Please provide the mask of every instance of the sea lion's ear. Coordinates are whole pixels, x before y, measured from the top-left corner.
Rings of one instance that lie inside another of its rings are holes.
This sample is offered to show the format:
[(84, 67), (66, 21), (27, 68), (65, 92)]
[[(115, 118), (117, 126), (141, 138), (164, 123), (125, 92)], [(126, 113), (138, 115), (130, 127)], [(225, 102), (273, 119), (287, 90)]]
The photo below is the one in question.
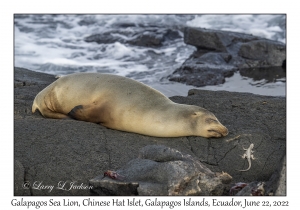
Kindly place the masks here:
[(200, 115), (200, 112), (195, 112), (191, 115)]

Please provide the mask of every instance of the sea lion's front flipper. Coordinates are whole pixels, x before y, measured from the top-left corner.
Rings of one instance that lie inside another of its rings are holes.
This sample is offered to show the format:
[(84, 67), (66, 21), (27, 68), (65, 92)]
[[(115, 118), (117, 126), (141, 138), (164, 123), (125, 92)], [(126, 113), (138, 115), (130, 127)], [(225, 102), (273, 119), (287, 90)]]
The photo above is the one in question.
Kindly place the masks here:
[(74, 119), (78, 120), (82, 120), (86, 121), (85, 118), (86, 120), (86, 115), (85, 111), (86, 112), (83, 107), (82, 105), (77, 105), (79, 106), (75, 106), (68, 114), (68, 116)]
[(101, 118), (100, 120), (101, 113), (99, 113), (99, 107), (98, 107), (94, 105), (77, 105), (79, 106), (75, 106), (68, 114), (68, 116), (74, 119), (84, 121), (97, 123), (101, 123)]

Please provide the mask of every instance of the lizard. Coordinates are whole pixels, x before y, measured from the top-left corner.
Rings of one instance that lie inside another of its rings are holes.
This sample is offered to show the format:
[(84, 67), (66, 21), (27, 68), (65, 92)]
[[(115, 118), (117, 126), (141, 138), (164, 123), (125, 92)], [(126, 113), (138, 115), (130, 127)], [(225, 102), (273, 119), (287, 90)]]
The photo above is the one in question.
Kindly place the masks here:
[(253, 153), (253, 150), (252, 150), (254, 146), (254, 145), (255, 144), (251, 143), (248, 149), (242, 148), (246, 151), (245, 152), (242, 157), (243, 159), (246, 158), (247, 158), (249, 166), (247, 169), (243, 170), (237, 170), (239, 171), (244, 171), (242, 172), (247, 171), (251, 168), (251, 159), (253, 160), (255, 159), (252, 153)]

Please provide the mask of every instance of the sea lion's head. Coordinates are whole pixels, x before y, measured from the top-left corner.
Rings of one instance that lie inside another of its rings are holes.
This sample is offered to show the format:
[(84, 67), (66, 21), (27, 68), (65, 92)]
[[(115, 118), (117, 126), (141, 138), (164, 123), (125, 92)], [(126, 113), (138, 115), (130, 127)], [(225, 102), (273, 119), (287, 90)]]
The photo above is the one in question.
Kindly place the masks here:
[(192, 118), (194, 118), (194, 121), (196, 126), (193, 126), (197, 136), (200, 136), (208, 138), (213, 137), (222, 137), (227, 135), (228, 134), (228, 130), (225, 126), (221, 124), (214, 114), (207, 110), (202, 108), (200, 111), (197, 111), (192, 114)]

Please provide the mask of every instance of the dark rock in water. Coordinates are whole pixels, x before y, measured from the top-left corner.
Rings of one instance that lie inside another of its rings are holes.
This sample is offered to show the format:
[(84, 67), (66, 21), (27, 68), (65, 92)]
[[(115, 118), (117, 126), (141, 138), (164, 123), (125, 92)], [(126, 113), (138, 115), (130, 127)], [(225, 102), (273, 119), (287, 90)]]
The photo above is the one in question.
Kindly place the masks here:
[(228, 52), (233, 51), (233, 46), (231, 46), (232, 44), (241, 43), (247, 42), (259, 39), (258, 37), (252, 36), (250, 35), (233, 32), (224, 31), (208, 29), (200, 28), (186, 27), (184, 31), (184, 42), (187, 44), (195, 46), (199, 50), (201, 49), (211, 51), (224, 52)]
[(135, 36), (130, 40), (127, 43), (138, 46), (151, 47), (158, 47), (162, 46), (165, 41), (170, 41), (181, 38), (181, 37), (178, 31), (173, 30), (169, 29), (154, 29), (150, 30), (150, 29), (138, 34)]
[(168, 30), (164, 30), (164, 41), (168, 40), (172, 40), (181, 39), (182, 37), (177, 30), (167, 29)]
[(135, 37), (128, 41), (128, 43), (134, 45), (138, 46), (151, 47), (157, 47), (162, 46), (163, 39), (163, 35), (161, 34), (157, 34), (154, 32), (148, 32), (148, 31), (141, 34), (136, 35)]
[[(216, 85), (221, 84), (225, 82), (225, 77), (229, 77), (233, 75), (237, 68), (231, 65), (226, 65), (231, 59), (231, 55), (227, 53), (207, 53), (202, 56), (198, 58), (192, 55), (189, 59), (187, 59), (179, 69), (175, 70), (169, 78), (170, 81), (174, 81), (184, 83), (188, 85), (191, 85), (199, 87), (209, 85)], [(221, 64), (222, 68), (219, 68)]]
[(273, 41), (250, 35), (239, 33), (197, 28), (186, 27), (184, 33), (184, 43), (195, 46), (198, 49), (183, 63), (181, 67), (177, 69), (168, 77), (170, 81), (175, 81), (199, 87), (207, 85), (216, 85), (224, 83), (226, 77), (231, 77), (235, 71), (242, 69), (276, 67), (282, 66), (283, 61), (285, 60), (286, 54), (285, 44), (275, 41)]
[(149, 47), (158, 47), (162, 46), (165, 41), (168, 40), (173, 40), (181, 38), (181, 37), (178, 31), (173, 30), (169, 29), (157, 29), (152, 30), (148, 30), (144, 32), (137, 35), (137, 36), (127, 42), (133, 45)]
[(279, 42), (267, 40), (257, 40), (255, 41), (248, 42), (246, 43), (242, 43), (238, 52), (238, 55), (248, 60), (253, 61), (251, 62), (247, 62), (239, 66), (241, 68), (262, 67), (270, 67), (281, 66), (283, 62), (286, 57), (286, 51), (285, 44)]
[(263, 67), (261, 68), (248, 68), (242, 69), (239, 71), (241, 76), (251, 78), (255, 81), (266, 80), (266, 82), (275, 82), (279, 79), (285, 78), (286, 77), (286, 73), (282, 67)]
[(100, 34), (96, 34), (89, 36), (84, 39), (87, 42), (95, 42), (99, 44), (108, 44), (118, 42), (123, 42), (123, 39), (120, 37), (116, 36), (111, 32), (107, 32)]
[(222, 195), (225, 188), (231, 181), (232, 177), (226, 173), (221, 173), (215, 174), (197, 160), (190, 155), (184, 154), (177, 150), (161, 145), (150, 145), (140, 149), (139, 157), (130, 161), (120, 169), (116, 171), (126, 177), (124, 180), (113, 180), (109, 178), (99, 176), (94, 179), (90, 180), (90, 184), (93, 188), (93, 192), (98, 193), (98, 195), (135, 195), (136, 191), (138, 195), (150, 196), (157, 195)]
[[(64, 120), (43, 118), (38, 112), (31, 114), (32, 103), (37, 93), (56, 80), (55, 76), (15, 67), (14, 72), (14, 160), (20, 163), (15, 163), (14, 188), (14, 195), (18, 195), (51, 196), (63, 195), (68, 196), (90, 195), (89, 181), (108, 170), (115, 170), (120, 169), (132, 160), (135, 165), (138, 152), (147, 145), (164, 145), (169, 148), (164, 153), (158, 148), (151, 150), (143, 149), (140, 159), (147, 162), (148, 166), (152, 163), (158, 167), (158, 163), (176, 162), (175, 160), (183, 163), (189, 154), (195, 160), (199, 161), (214, 173), (223, 171), (231, 175), (233, 183), (259, 181), (268, 182), (276, 169), (282, 165), (281, 160), (286, 154), (286, 97), (272, 97), (243, 93), (220, 91), (190, 90), (188, 97), (176, 96), (169, 98), (176, 103), (195, 105), (205, 108), (214, 113), (221, 123), (228, 128), (229, 134), (225, 137), (214, 139), (195, 136), (172, 138), (161, 138), (141, 135), (106, 128), (98, 124), (68, 119)], [(240, 157), (244, 152), (243, 147), (248, 148), (250, 143), (254, 143), (254, 156), (257, 160), (252, 160), (251, 169), (245, 172), (236, 171), (249, 167), (247, 160)], [(54, 186), (53, 191), (36, 189), (31, 186), (29, 190), (22, 189), (25, 180), (32, 184), (40, 180), (43, 185)], [(285, 170), (283, 166), (279, 177), (278, 186), (284, 186), (284, 174)], [(135, 182), (131, 182), (133, 186), (129, 186), (133, 195), (138, 193)], [(57, 189), (58, 183), (65, 184), (63, 189)], [(184, 166), (190, 171), (190, 162), (186, 162)], [(70, 189), (71, 181), (78, 187)], [(151, 189), (158, 189), (160, 182)], [(229, 188), (224, 190), (224, 195), (228, 194)], [(176, 167), (175, 163), (167, 167)], [(125, 175), (131, 178), (131, 173)], [(271, 189), (277, 189), (275, 185)], [(193, 181), (197, 181), (196, 177)]]
[[(142, 29), (136, 29), (132, 31), (121, 31), (113, 30), (105, 32), (101, 34), (96, 34), (86, 37), (85, 40), (87, 42), (96, 42), (99, 44), (105, 43), (106, 44), (117, 42), (131, 44), (131, 45), (147, 47), (158, 47), (162, 46), (164, 42), (168, 40), (168, 41), (177, 39), (182, 38), (179, 33), (178, 31), (170, 29), (149, 28), (141, 30)], [(125, 36), (126, 36), (131, 38), (125, 38)]]

